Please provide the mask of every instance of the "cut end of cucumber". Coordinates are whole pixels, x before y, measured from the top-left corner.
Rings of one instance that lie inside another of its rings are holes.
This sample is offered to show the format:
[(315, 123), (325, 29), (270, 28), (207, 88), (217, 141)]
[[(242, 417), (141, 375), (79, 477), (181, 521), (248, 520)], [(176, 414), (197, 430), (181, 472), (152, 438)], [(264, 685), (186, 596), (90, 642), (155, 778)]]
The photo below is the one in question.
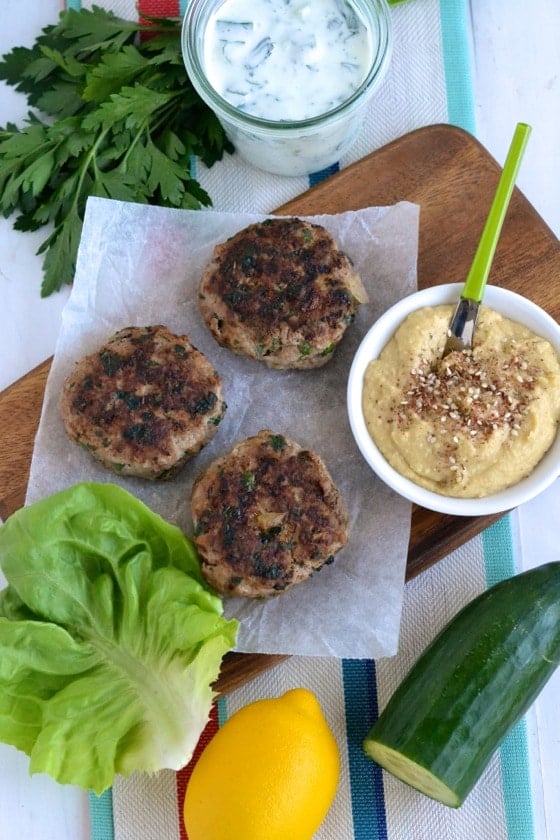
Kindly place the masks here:
[(449, 807), (457, 808), (462, 804), (462, 800), (458, 797), (456, 793), (424, 767), (396, 750), (369, 737), (364, 740), (363, 748), (366, 754), (383, 768), (402, 781), (429, 797)]

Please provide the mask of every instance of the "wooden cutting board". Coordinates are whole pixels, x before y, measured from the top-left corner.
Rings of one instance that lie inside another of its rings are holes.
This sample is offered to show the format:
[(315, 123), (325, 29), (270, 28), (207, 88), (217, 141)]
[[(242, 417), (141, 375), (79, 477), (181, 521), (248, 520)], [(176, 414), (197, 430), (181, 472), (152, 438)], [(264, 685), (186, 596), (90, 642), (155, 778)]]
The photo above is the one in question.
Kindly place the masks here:
[[(404, 199), (420, 205), (420, 233), (418, 263), (418, 287), (465, 280), (502, 168), (471, 135), (449, 125), (435, 125), (412, 132), (373, 153), (279, 208), (278, 213), (309, 215), (359, 209), (368, 206), (390, 205)], [(560, 320), (560, 242), (517, 188), (513, 195), (497, 250), (489, 282), (523, 294)], [(23, 504), (35, 434), (39, 420), (44, 390), (50, 364), (47, 360), (0, 394), (0, 516), (3, 520)], [(453, 517), (413, 507), (406, 579), (412, 578), (484, 529), (498, 517)], [(227, 693), (285, 657), (232, 653), (225, 658), (217, 689)]]

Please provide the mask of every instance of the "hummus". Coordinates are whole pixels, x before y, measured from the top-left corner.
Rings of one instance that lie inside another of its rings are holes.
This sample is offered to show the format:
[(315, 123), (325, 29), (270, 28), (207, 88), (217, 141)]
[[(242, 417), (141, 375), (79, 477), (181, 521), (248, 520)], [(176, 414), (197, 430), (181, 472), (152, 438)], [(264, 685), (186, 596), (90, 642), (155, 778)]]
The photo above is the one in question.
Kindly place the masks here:
[(526, 328), (485, 307), (481, 307), (472, 351), (454, 352), (441, 359), (447, 331), (454, 308), (453, 304), (420, 309), (408, 316), (376, 360), (369, 364), (364, 378), (363, 409), (368, 431), (379, 450), (396, 470), (419, 485), (442, 495), (473, 498), (486, 496), (515, 484), (531, 472), (555, 440), (560, 416), (560, 360), (552, 345)]

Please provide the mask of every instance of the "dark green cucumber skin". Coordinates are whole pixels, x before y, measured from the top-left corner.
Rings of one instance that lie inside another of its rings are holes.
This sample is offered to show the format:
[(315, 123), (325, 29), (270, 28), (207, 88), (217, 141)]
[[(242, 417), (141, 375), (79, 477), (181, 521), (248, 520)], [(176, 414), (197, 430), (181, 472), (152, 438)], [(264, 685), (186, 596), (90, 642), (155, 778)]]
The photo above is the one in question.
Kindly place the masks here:
[(552, 562), (502, 581), (480, 595), (460, 611), (426, 649), (391, 698), (367, 737), (392, 748), (427, 769), (456, 793), (460, 804), (475, 785), (501, 741), (528, 709), (560, 662), (560, 562)]

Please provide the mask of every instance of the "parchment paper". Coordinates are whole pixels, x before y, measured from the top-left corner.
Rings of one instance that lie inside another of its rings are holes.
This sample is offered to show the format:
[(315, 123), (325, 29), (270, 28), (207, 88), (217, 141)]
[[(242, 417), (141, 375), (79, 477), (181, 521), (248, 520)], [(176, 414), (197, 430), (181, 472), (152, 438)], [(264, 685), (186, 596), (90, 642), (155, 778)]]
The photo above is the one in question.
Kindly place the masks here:
[[(362, 336), (381, 313), (399, 299), (415, 290), (418, 237), (418, 206), (405, 202), (387, 207), (309, 217), (327, 228), (354, 262), (370, 296), (327, 365), (312, 371), (271, 371), (257, 361), (240, 357), (218, 346), (200, 318), (196, 293), (201, 274), (215, 245), (264, 215), (223, 213), (211, 210), (185, 211), (92, 198), (87, 207), (73, 288), (64, 312), (35, 445), (27, 498), (28, 503), (83, 480), (118, 483), (189, 535), (193, 532), (188, 498), (194, 477), (214, 458), (229, 450), (236, 442), (265, 428), (281, 433), (316, 451), (323, 459), (345, 499), (350, 515), (350, 540), (334, 561), (307, 581), (269, 601), (224, 598), (225, 615), (239, 617), (238, 651), (364, 658), (395, 655), (397, 648), (411, 512), (410, 504), (390, 491), (368, 468), (354, 443), (346, 413), (346, 382), (351, 361)], [(188, 334), (194, 345), (204, 352), (221, 375), (228, 409), (213, 441), (169, 483), (155, 483), (114, 475), (95, 463), (89, 454), (67, 438), (59, 415), (58, 402), (62, 384), (77, 359), (95, 350), (121, 327), (163, 324), (175, 332)]]

